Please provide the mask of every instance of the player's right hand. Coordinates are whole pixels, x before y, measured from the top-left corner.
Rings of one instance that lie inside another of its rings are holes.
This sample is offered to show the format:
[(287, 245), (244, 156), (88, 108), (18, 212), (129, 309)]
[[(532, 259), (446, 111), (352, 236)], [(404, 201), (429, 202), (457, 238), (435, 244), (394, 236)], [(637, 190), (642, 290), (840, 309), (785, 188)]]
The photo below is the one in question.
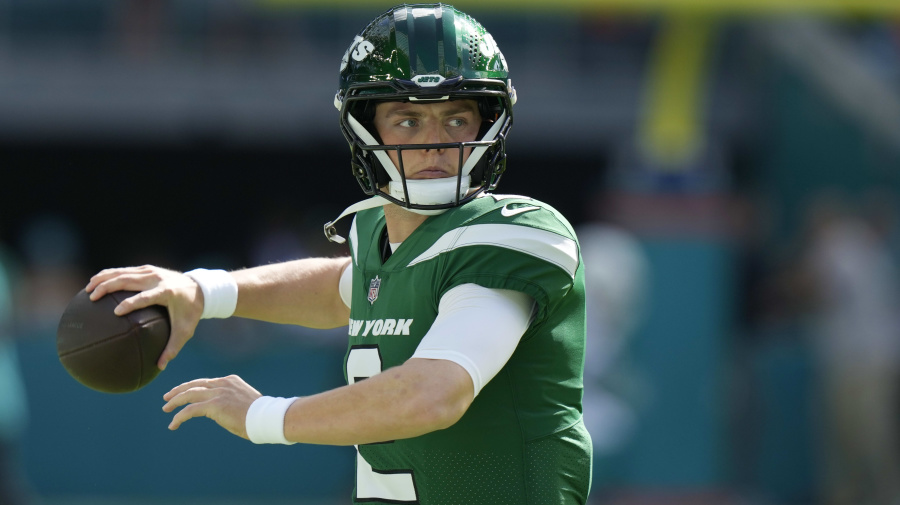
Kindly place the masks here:
[(139, 293), (122, 301), (115, 309), (115, 313), (120, 316), (151, 305), (161, 305), (167, 307), (171, 326), (171, 332), (168, 343), (157, 364), (163, 371), (170, 360), (174, 359), (194, 333), (202, 315), (204, 304), (203, 294), (198, 284), (189, 277), (179, 272), (149, 265), (144, 266), (106, 269), (93, 276), (85, 289), (93, 302), (109, 293), (117, 291), (138, 291)]

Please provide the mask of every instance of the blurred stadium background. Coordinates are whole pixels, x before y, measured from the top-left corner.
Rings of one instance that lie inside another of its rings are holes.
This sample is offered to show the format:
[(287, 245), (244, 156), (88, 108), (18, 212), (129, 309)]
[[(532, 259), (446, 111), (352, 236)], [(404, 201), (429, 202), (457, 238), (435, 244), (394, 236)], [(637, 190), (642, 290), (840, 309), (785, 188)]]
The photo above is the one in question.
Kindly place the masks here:
[[(597, 446), (592, 504), (759, 504), (898, 503), (896, 395), (900, 314), (896, 269), (900, 258), (900, 4), (894, 0), (461, 0), (454, 5), (477, 17), (493, 34), (511, 67), (519, 95), (502, 192), (528, 194), (560, 208), (580, 230), (592, 291), (586, 413)], [(132, 395), (108, 396), (84, 389), (65, 374), (55, 355), (55, 327), (64, 305), (98, 269), (146, 262), (184, 270), (199, 266), (235, 268), (303, 255), (343, 253), (323, 238), (320, 225), (360, 198), (332, 102), (340, 57), (357, 31), (392, 3), (357, 0), (0, 0), (0, 449), (0, 482), (15, 482), (29, 503), (66, 504), (347, 503), (352, 485), (352, 449), (325, 447), (255, 447), (200, 419), (171, 434), (160, 395), (187, 378), (237, 373), (269, 395), (307, 394), (342, 384), (343, 331), (314, 332), (243, 321), (205, 322), (179, 359), (149, 387)]]

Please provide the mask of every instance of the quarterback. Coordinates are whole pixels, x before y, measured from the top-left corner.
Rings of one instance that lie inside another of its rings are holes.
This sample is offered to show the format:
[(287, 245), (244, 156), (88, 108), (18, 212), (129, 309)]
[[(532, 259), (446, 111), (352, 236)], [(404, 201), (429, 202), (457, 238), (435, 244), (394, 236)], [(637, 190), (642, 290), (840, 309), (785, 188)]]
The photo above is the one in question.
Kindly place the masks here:
[(173, 332), (158, 365), (162, 368), (180, 352), (202, 318), (235, 316), (319, 328), (347, 327), (349, 341), (344, 363), (347, 386), (306, 397), (280, 398), (265, 396), (236, 376), (196, 380), (177, 386), (164, 396), (164, 411), (174, 413), (170, 430), (195, 417), (208, 417), (230, 432), (256, 443), (356, 445), (356, 482), (352, 503), (467, 504), (585, 504), (590, 486), (592, 447), (581, 413), (585, 334), (584, 272), (576, 236), (567, 220), (549, 205), (527, 197), (493, 193), (507, 164), (505, 149), (516, 97), (505, 60), (492, 36), (476, 20), (446, 4), (398, 5), (376, 18), (355, 37), (340, 63), (339, 88), (334, 99), (342, 132), (350, 146), (352, 173), (368, 198), (347, 208), (338, 219), (352, 216), (346, 238), (339, 235), (334, 221), (324, 226), (328, 239), (349, 244), (350, 257), (305, 259), (230, 272), (200, 269), (182, 273), (151, 266), (108, 269), (96, 274), (86, 287), (94, 300), (116, 289), (141, 291), (115, 309), (121, 314), (155, 303), (168, 306)]

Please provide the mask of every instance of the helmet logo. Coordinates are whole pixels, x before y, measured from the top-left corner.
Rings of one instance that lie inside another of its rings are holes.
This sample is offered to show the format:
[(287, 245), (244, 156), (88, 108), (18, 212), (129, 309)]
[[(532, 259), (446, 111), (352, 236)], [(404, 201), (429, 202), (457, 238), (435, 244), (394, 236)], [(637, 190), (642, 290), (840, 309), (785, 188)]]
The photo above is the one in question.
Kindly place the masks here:
[(360, 62), (364, 60), (374, 49), (374, 45), (357, 34), (345, 53), (342, 59), (340, 69), (342, 73), (345, 70), (349, 62), (349, 58), (352, 57), (355, 61)]
[(356, 47), (353, 53), (353, 59), (358, 62), (364, 60), (374, 49), (374, 45), (370, 42), (366, 40), (362, 40)]
[(437, 74), (431, 74), (427, 75), (418, 75), (411, 80), (422, 87), (432, 87), (437, 86), (442, 83), (446, 79), (442, 76)]

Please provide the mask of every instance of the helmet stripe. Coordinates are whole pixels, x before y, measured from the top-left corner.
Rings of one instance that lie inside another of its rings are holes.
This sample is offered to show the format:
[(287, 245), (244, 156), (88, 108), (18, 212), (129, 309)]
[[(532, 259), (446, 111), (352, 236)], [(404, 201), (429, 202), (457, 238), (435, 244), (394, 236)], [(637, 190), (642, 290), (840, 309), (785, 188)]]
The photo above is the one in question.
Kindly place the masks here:
[(431, 74), (440, 71), (437, 38), (437, 25), (441, 21), (434, 16), (440, 12), (440, 8), (415, 8), (412, 10), (413, 20), (414, 34), (410, 32), (411, 46), (415, 46), (417, 59), (411, 60), (416, 75)]

